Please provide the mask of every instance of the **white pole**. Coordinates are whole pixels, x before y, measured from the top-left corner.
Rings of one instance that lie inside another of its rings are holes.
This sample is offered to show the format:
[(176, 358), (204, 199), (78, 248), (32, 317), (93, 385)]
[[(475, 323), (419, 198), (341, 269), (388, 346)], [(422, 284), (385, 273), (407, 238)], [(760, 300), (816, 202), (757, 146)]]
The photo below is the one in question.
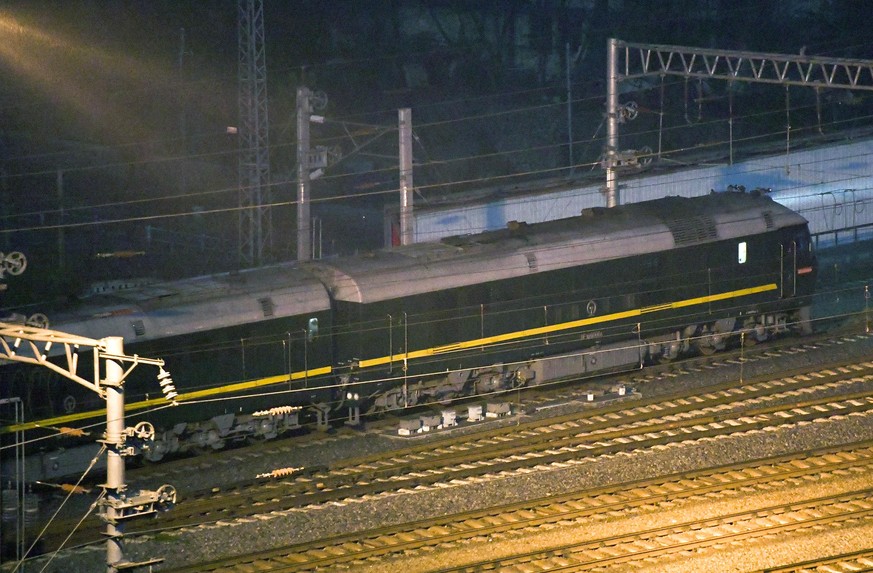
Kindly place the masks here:
[(619, 205), (619, 200), (615, 166), (618, 148), (618, 40), (611, 37), (608, 41), (607, 80), (607, 137), (605, 153), (606, 157), (606, 191), (607, 207), (613, 207)]
[(398, 112), (399, 131), (400, 175), (399, 174), (401, 208), (400, 212), (401, 240), (401, 245), (408, 245), (414, 243), (413, 193), (413, 161), (411, 127), (411, 108), (402, 108)]
[(297, 196), (297, 261), (308, 261), (312, 259), (310, 208), (310, 170), (309, 159), (310, 137), (310, 118), (312, 110), (310, 99), (311, 93), (307, 87), (299, 87), (297, 91), (297, 180), (298, 189)]
[[(106, 441), (108, 448), (106, 494), (110, 500), (119, 498), (125, 491), (125, 463), (116, 445), (122, 443), (125, 429), (124, 410), (123, 368), (120, 363), (107, 359), (105, 365), (105, 379), (101, 385), (106, 391), (107, 418)], [(106, 507), (105, 515), (107, 519), (106, 531), (107, 541), (107, 573), (117, 573), (119, 569), (115, 566), (123, 561), (123, 524), (117, 511), (110, 502)], [(118, 336), (105, 338), (108, 354), (123, 356), (123, 338)]]

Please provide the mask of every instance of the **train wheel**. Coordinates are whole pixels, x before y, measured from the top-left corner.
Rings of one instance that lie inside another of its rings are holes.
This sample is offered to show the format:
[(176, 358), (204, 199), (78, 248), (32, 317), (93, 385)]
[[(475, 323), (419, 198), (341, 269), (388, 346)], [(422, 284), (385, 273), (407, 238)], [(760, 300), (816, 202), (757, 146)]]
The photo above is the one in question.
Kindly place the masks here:
[(772, 337), (769, 332), (762, 328), (754, 327), (743, 336), (743, 343), (748, 346), (753, 346), (766, 341)]
[(142, 465), (147, 466), (147, 465), (160, 463), (165, 457), (163, 453), (158, 454), (150, 454), (149, 456), (143, 455), (137, 457)]
[(194, 456), (204, 456), (213, 452), (214, 450), (207, 446), (202, 446), (199, 445), (195, 446), (191, 446), (187, 449), (189, 453)]
[(655, 360), (656, 363), (661, 364), (669, 364), (674, 362), (679, 356), (673, 356), (664, 354), (660, 354)]
[(260, 434), (253, 434), (245, 436), (245, 443), (248, 445), (255, 445), (263, 443), (269, 440), (266, 435)]
[(717, 352), (717, 348), (711, 345), (705, 344), (698, 344), (697, 348), (702, 355), (707, 356), (711, 356)]

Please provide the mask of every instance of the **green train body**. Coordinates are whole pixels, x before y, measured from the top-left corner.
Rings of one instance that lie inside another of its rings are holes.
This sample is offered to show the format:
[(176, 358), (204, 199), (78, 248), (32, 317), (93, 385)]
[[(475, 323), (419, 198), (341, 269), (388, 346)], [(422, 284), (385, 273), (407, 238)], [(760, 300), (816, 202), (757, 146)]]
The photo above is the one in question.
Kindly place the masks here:
[[(786, 330), (809, 331), (809, 312), (817, 270), (806, 219), (765, 196), (728, 191), (695, 198), (670, 197), (606, 209), (592, 209), (574, 217), (537, 224), (511, 223), (506, 229), (383, 250), (361, 256), (288, 264), (96, 294), (50, 317), (53, 329), (93, 338), (123, 335), (125, 353), (164, 359), (179, 393), (179, 407), (165, 408), (153, 373), (133, 372), (124, 384), (129, 416), (153, 422), (170, 442), (163, 451), (223, 446), (229, 441), (272, 435), (301, 423), (310, 413), (321, 421), (353, 408), (365, 412), (388, 411), (629, 368), (691, 352), (713, 353), (739, 333), (752, 343)], [(86, 425), (100, 420), (99, 401), (52, 373), (18, 365), (0, 367), (5, 396), (23, 397), (30, 426)], [(280, 419), (252, 419), (251, 412), (287, 405)]]

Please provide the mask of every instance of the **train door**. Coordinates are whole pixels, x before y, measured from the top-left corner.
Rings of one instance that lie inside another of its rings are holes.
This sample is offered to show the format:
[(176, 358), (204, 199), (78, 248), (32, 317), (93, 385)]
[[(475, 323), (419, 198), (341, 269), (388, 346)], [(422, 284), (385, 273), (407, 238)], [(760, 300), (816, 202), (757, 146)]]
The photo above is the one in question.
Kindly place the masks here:
[(808, 229), (803, 227), (794, 229), (790, 236), (782, 242), (782, 298), (807, 294), (815, 286), (816, 267), (816, 259)]
[(782, 241), (781, 246), (780, 269), (781, 273), (781, 297), (786, 298), (796, 295), (796, 280), (797, 258), (797, 244), (793, 237)]
[(803, 228), (795, 230), (781, 242), (781, 250), (780, 266), (781, 274), (781, 294), (782, 298), (792, 297), (798, 295), (798, 276), (812, 273), (815, 265), (808, 230)]

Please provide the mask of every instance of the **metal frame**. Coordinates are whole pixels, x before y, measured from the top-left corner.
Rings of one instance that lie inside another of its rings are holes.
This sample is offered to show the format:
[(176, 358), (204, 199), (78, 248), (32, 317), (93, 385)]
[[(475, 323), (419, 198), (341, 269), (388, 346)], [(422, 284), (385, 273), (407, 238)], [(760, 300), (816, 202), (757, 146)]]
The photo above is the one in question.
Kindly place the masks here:
[[(155, 430), (149, 423), (141, 423), (132, 429), (125, 426), (124, 380), (139, 363), (160, 366), (158, 380), (167, 399), (173, 401), (176, 395), (172, 380), (163, 368), (164, 360), (125, 355), (123, 351), (123, 338), (117, 336), (104, 338), (99, 340), (25, 325), (0, 322), (0, 359), (45, 367), (99, 394), (106, 402), (106, 432), (100, 441), (107, 447), (107, 481), (101, 486), (105, 492), (100, 501), (100, 515), (105, 523), (107, 573), (111, 573), (159, 563), (163, 559), (152, 559), (137, 563), (125, 559), (123, 550), (124, 524), (130, 518), (151, 514), (170, 507), (176, 500), (176, 490), (167, 484), (156, 491), (141, 490), (134, 492), (129, 491), (125, 479), (125, 466), (124, 457), (135, 454), (143, 441), (153, 439)], [(79, 353), (81, 348), (92, 348), (94, 364), (94, 381), (88, 380), (77, 374)], [(57, 347), (62, 347), (66, 364), (56, 364), (48, 359), (49, 354), (58, 356)], [(104, 365), (101, 377), (101, 361)], [(130, 364), (125, 371), (124, 364)]]
[(618, 85), (620, 81), (653, 75), (668, 75), (793, 86), (873, 91), (873, 60), (833, 58), (802, 54), (787, 54), (709, 49), (668, 45), (632, 43), (610, 38), (607, 44), (607, 138), (605, 156), (607, 206), (612, 207), (619, 204), (616, 173), (620, 160), (618, 126), (621, 121), (621, 107), (618, 101)]
[(239, 215), (239, 253), (241, 266), (258, 266), (272, 259), (272, 236), (268, 107), (264, 31), (264, 19), (263, 0), (238, 0), (238, 25), (239, 59), (238, 75), (239, 95)]

